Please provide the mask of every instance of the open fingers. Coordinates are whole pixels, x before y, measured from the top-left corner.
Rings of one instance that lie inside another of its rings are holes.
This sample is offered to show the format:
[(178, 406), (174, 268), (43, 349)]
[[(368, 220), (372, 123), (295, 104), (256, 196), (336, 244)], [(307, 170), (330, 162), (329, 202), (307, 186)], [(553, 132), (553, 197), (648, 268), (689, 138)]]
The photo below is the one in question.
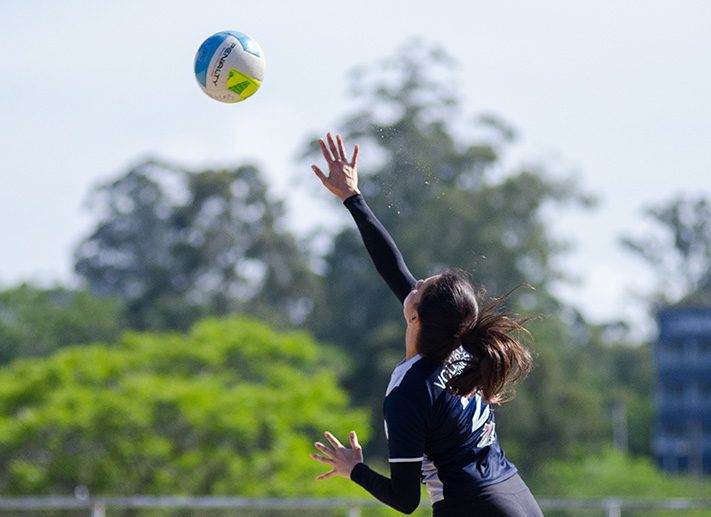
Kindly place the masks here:
[(327, 177), (320, 169), (320, 168), (315, 165), (312, 165), (312, 169), (316, 175), (322, 182), (326, 182), (327, 181)]
[(338, 161), (339, 157), (339, 153), (336, 145), (332, 136), (330, 132), (328, 133), (327, 134), (327, 138), (329, 146), (330, 149), (333, 156), (333, 161)]
[(335, 452), (328, 448), (327, 446), (320, 442), (315, 442), (314, 445), (318, 450), (332, 457), (333, 456), (335, 455)]
[(328, 464), (330, 465), (334, 465), (335, 461), (333, 459), (314, 453), (310, 454), (311, 458), (322, 463)]
[(336, 472), (335, 469), (333, 469), (329, 471), (316, 477), (315, 479), (318, 481), (326, 479), (333, 476)]
[(337, 141), (338, 148), (340, 157), (344, 162), (348, 162), (346, 155), (346, 153), (343, 139), (341, 135), (337, 135), (336, 141)]
[(352, 159), (350, 163), (350, 167), (356, 168), (357, 164), (357, 160), (359, 152), (359, 146), (357, 143), (354, 148), (354, 151)]
[(335, 159), (331, 154), (326, 145), (323, 139), (320, 139), (319, 142), (320, 147), (323, 155), (327, 162), (328, 163), (330, 164), (335, 161)]
[(326, 431), (324, 435), (329, 442), (335, 449), (342, 448), (343, 448), (343, 446), (339, 440), (332, 434), (330, 432)]
[(357, 435), (355, 431), (351, 431), (350, 435), (349, 436), (351, 447), (354, 449), (360, 449), (361, 447), (358, 440)]

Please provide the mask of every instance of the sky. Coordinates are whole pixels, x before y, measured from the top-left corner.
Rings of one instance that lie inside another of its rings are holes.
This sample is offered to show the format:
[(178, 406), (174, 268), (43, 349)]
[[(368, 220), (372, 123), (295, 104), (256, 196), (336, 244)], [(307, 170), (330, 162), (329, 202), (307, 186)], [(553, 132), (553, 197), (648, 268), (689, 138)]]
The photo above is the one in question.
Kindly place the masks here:
[[(0, 288), (26, 281), (47, 285), (73, 282), (71, 251), (97, 220), (86, 204), (91, 189), (126, 172), (130, 166), (149, 156), (192, 167), (255, 163), (263, 169), (276, 194), (286, 199), (300, 231), (319, 221), (324, 206), (313, 190), (301, 189), (299, 177), (313, 173), (295, 160), (307, 137), (335, 128), (354, 105), (348, 90), (348, 73), (357, 66), (369, 66), (391, 55), (416, 37), (441, 46), (458, 61), (457, 84), (467, 113), (494, 113), (518, 129), (519, 139), (508, 158), (512, 167), (537, 163), (562, 178), (575, 177), (583, 189), (600, 200), (594, 211), (552, 214), (551, 229), (575, 247), (560, 264), (578, 281), (558, 288), (560, 295), (595, 321), (625, 318), (648, 326), (635, 293), (651, 289), (653, 280), (642, 264), (619, 246), (621, 235), (639, 235), (653, 230), (641, 215), (645, 206), (662, 203), (677, 195), (711, 195), (711, 3), (706, 0), (572, 2), (568, 0), (443, 2), (366, 0), (351, 3), (319, 0), (238, 2), (136, 1), (109, 2), (79, 1), (3, 0), (0, 14), (0, 168), (0, 232), (3, 236)], [(266, 56), (267, 68), (263, 88), (246, 101), (232, 106), (209, 99), (198, 87), (192, 71), (195, 52), (205, 37), (222, 30), (239, 30), (258, 40)]]

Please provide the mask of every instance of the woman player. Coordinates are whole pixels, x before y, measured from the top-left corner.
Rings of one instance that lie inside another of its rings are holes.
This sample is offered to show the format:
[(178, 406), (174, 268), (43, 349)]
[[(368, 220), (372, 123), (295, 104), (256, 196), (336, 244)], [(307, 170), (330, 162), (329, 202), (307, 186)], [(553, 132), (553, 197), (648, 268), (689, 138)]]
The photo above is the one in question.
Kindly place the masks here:
[(323, 433), (331, 447), (319, 442), (314, 445), (322, 454), (312, 454), (312, 458), (332, 467), (317, 480), (337, 476), (350, 478), (383, 502), (404, 513), (412, 513), (420, 503), (420, 480), (426, 485), (435, 516), (542, 517), (539, 506), (512, 463), (508, 461), (498, 442), (491, 403), (503, 402), (505, 387), (531, 369), (531, 356), (516, 337), (517, 332), (524, 331), (519, 322), (498, 311), (500, 300), (479, 308), (474, 289), (462, 275), (448, 271), (416, 282), (391, 237), (370, 210), (358, 189), (357, 172), (358, 145), (349, 161), (340, 135), (334, 140), (330, 132), (320, 146), (328, 167), (328, 176), (314, 164), (313, 170), (326, 188), (340, 199), (351, 213), (377, 270), (401, 302), (406, 323), (405, 358), (393, 371), (383, 405), (389, 453), (390, 479), (378, 474), (363, 463), (363, 453), (354, 430), (349, 434), (350, 448), (346, 447), (330, 432)]

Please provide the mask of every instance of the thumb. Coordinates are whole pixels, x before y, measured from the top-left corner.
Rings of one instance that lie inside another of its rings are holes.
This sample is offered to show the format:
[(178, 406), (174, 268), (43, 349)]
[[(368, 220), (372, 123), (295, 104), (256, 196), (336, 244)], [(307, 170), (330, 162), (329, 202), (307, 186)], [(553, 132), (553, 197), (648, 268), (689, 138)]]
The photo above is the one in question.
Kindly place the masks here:
[(314, 172), (319, 179), (324, 183), (328, 180), (327, 176), (322, 172), (320, 168), (315, 165), (310, 166)]

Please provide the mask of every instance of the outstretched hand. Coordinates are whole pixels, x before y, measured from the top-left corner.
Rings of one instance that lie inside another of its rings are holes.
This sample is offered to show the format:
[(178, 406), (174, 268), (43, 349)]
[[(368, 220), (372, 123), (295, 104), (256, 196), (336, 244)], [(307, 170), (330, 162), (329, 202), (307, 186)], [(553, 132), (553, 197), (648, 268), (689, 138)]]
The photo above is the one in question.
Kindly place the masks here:
[(312, 169), (327, 189), (343, 201), (355, 194), (359, 193), (358, 187), (357, 160), (359, 151), (359, 147), (356, 143), (351, 160), (347, 158), (343, 139), (341, 135), (337, 135), (335, 143), (331, 133), (327, 133), (328, 147), (322, 138), (319, 142), (322, 152), (328, 166), (328, 176), (317, 165), (312, 165)]
[(331, 470), (316, 477), (316, 480), (321, 480), (335, 476), (339, 476), (349, 478), (352, 470), (357, 464), (363, 462), (363, 453), (355, 431), (351, 431), (349, 437), (351, 448), (347, 448), (333, 435), (329, 432), (325, 432), (324, 435), (334, 449), (332, 449), (320, 442), (316, 442), (314, 446), (327, 456), (323, 456), (315, 453), (310, 454), (312, 458), (320, 462), (331, 466)]

